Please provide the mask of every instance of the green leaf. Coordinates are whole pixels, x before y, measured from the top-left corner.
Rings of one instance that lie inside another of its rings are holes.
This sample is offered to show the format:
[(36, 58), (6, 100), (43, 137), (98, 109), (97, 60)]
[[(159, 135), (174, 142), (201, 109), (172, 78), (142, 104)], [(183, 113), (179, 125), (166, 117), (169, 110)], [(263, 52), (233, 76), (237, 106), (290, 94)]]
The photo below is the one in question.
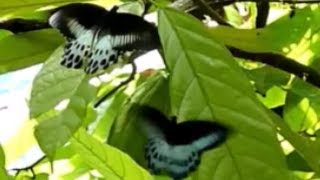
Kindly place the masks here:
[(85, 76), (85, 74), (82, 70), (78, 70), (68, 69), (60, 65), (59, 61), (62, 55), (62, 48), (58, 48), (51, 56), (44, 65), (40, 71), (34, 79), (31, 93), (30, 106), (30, 117), (36, 117), (43, 113), (53, 109), (57, 104), (63, 100), (67, 99), (74, 95), (81, 83)]
[(35, 178), (33, 179), (38, 180), (48, 180), (49, 178), (49, 174), (45, 173), (39, 173), (41, 174), (36, 174)]
[(231, 179), (236, 180), (250, 180), (291, 179), (292, 177), (287, 169), (284, 156), (277, 140), (276, 131), (268, 112), (256, 98), (255, 94), (248, 80), (243, 72), (227, 50), (222, 46), (216, 42), (207, 29), (197, 20), (184, 14), (171, 10), (161, 10), (159, 14), (159, 25), (161, 41), (164, 47), (165, 58), (170, 72), (170, 94), (173, 113), (181, 120), (194, 119), (204, 119), (217, 121), (229, 127), (232, 132), (227, 141), (219, 148), (209, 151), (203, 155), (201, 164), (196, 172), (191, 175), (192, 179), (196, 179), (203, 180), (208, 179), (227, 180)]
[(87, 165), (85, 161), (81, 156), (76, 154), (70, 160), (69, 158), (70, 162), (74, 168), (68, 173), (64, 174), (61, 178), (61, 179), (66, 180), (73, 180), (79, 178), (85, 174), (91, 171), (93, 169)]
[(87, 111), (93, 107), (87, 106), (96, 95), (96, 89), (88, 84), (86, 80), (83, 80), (79, 86), (76, 93), (70, 98), (70, 102), (66, 109), (60, 114), (50, 119), (42, 121), (35, 129), (35, 135), (42, 150), (53, 160), (56, 150), (64, 145), (78, 129), (82, 124), (87, 117)]
[(93, 135), (101, 140), (107, 140), (109, 136), (110, 131), (113, 124), (116, 119), (121, 113), (123, 109), (118, 107), (122, 107), (124, 104), (124, 102), (127, 97), (128, 96), (124, 94), (123, 91), (119, 91), (121, 92), (118, 92), (109, 99), (107, 100), (106, 105), (105, 107), (104, 105), (103, 111), (104, 111), (99, 119), (98, 123), (95, 129), (94, 130)]
[(290, 74), (282, 71), (278, 69), (268, 66), (263, 66), (263, 67), (250, 70), (245, 70), (246, 73), (249, 79), (250, 78), (253, 82), (254, 80), (254, 85), (259, 92), (265, 94), (268, 90), (274, 86), (280, 86), (278, 87), (284, 86), (289, 82), (290, 78)]
[(291, 170), (302, 171), (312, 171), (312, 170), (303, 158), (295, 151), (291, 152), (291, 153), (287, 155), (287, 163), (289, 167)]
[(1, 56), (0, 63), (0, 74), (10, 71), (16, 70), (36, 64), (43, 62), (62, 42), (61, 38), (56, 31), (50, 30), (38, 30), (19, 34), (7, 36), (0, 39), (0, 52)]
[(303, 131), (307, 130), (312, 127), (317, 123), (318, 119), (317, 115), (311, 104), (309, 99), (302, 97), (292, 93), (287, 94), (286, 102), (284, 108), (284, 119), (291, 128), (296, 132)]
[(307, 98), (313, 103), (320, 105), (320, 89), (304, 81), (297, 78), (295, 78), (292, 82), (289, 88), (289, 90), (290, 92), (295, 94), (301, 97), (305, 97)]
[(1, 146), (0, 147), (0, 179), (7, 180), (5, 179), (9, 179), (9, 175), (8, 177), (5, 167), (5, 155), (3, 150)]
[(73, 147), (75, 152), (79, 154), (85, 161), (88, 165), (97, 170), (103, 175), (105, 179), (120, 180), (130, 180), (134, 179), (145, 180), (151, 180), (152, 178), (150, 174), (136, 163), (127, 155), (115, 148), (109, 145), (100, 142), (89, 135), (81, 128), (75, 135), (71, 142), (72, 147)]
[(265, 97), (263, 97), (258, 94), (258, 98), (264, 105), (270, 109), (270, 108), (274, 108), (279, 106), (284, 105), (287, 93), (287, 92), (277, 86), (273, 86), (275, 87), (270, 88), (266, 93)]
[(82, 2), (87, 1), (91, 1), (89, 0), (46, 0), (11, 0), (9, 1), (5, 1), (1, 2), (0, 7), (0, 15), (2, 15), (15, 12), (18, 11), (33, 11), (37, 9), (38, 8), (51, 5), (57, 5), (67, 3)]
[(295, 149), (305, 160), (310, 167), (318, 174), (320, 174), (320, 161), (317, 155), (320, 153), (320, 143), (316, 141), (316, 142), (311, 141), (308, 139), (295, 133), (295, 132), (291, 130), (289, 126), (278, 116), (270, 111), (269, 112), (270, 116), (272, 116), (275, 124), (278, 126), (279, 132)]
[(12, 32), (6, 30), (0, 29), (0, 40), (4, 38), (13, 34)]
[(40, 147), (47, 156), (51, 159), (53, 159), (54, 155), (55, 155), (56, 149), (64, 145), (71, 137), (75, 131), (79, 128), (81, 124), (81, 120), (74, 111), (70, 110), (67, 109), (59, 115), (50, 119), (44, 121), (36, 127), (35, 132), (35, 137), (36, 137)]

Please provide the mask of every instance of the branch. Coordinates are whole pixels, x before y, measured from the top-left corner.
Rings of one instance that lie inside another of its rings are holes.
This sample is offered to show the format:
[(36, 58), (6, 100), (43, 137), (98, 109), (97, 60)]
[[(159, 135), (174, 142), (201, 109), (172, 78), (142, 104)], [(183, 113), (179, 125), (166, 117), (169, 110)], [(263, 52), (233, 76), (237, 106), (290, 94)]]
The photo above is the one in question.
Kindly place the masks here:
[(268, 1), (266, 0), (262, 0), (261, 2), (257, 2), (256, 5), (257, 10), (256, 23), (255, 21), (256, 25), (256, 28), (261, 28), (265, 27), (265, 26), (267, 23), (267, 21), (270, 9), (270, 5)]
[(16, 171), (17, 171), (15, 176), (18, 176), (21, 171), (31, 171), (32, 175), (32, 179), (33, 179), (37, 176), (36, 175), (34, 171), (34, 167), (44, 160), (46, 157), (47, 156), (43, 156), (35, 162), (28, 166), (23, 168), (15, 168), (11, 170)]
[(236, 57), (247, 59), (249, 59), (253, 61), (260, 62), (264, 63), (282, 70), (286, 71), (295, 75), (305, 80), (311, 84), (320, 88), (320, 73), (314, 69), (305, 65), (301, 64), (294, 60), (278, 54), (268, 53), (255, 53), (249, 52), (232, 47), (228, 47), (232, 54)]
[(203, 12), (207, 14), (214, 20), (218, 23), (222, 25), (231, 26), (228, 22), (227, 22), (214, 10), (209, 6), (205, 0), (194, 0), (194, 2), (198, 7), (199, 5), (199, 8), (203, 10)]
[(16, 18), (17, 19), (12, 19), (5, 21), (0, 22), (0, 29), (3, 29), (8, 30), (14, 33), (17, 33), (30, 31), (43, 29), (50, 28), (49, 24), (47, 22), (43, 22), (36, 20), (31, 20)]

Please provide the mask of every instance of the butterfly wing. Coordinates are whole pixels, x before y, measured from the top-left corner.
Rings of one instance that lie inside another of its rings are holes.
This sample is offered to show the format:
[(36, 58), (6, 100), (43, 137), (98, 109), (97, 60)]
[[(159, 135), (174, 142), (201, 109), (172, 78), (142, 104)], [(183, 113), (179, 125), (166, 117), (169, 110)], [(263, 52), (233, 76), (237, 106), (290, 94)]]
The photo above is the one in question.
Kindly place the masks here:
[(156, 27), (154, 25), (147, 22), (142, 18), (138, 16), (130, 14), (124, 13), (117, 13), (113, 11), (107, 11), (104, 16), (103, 21), (100, 26), (98, 32), (97, 43), (94, 47), (93, 55), (90, 59), (88, 65), (85, 69), (85, 73), (93, 74), (98, 71), (106, 69), (112, 67), (110, 66), (118, 63), (119, 57), (125, 52), (136, 50), (149, 50), (154, 49), (160, 45)]
[(199, 164), (201, 154), (204, 150), (216, 147), (220, 144), (225, 141), (227, 132), (225, 127), (209, 121), (201, 121), (197, 120), (193, 121), (189, 121), (178, 124), (171, 121), (163, 114), (159, 111), (151, 107), (143, 106), (140, 108), (143, 109), (141, 115), (146, 134), (149, 139), (146, 148), (146, 157), (149, 169), (156, 174), (164, 170), (176, 179), (180, 179), (186, 177), (190, 171), (194, 171)]
[(64, 53), (60, 64), (68, 68), (75, 68), (77, 69), (82, 67), (85, 59), (92, 57), (92, 53), (91, 52), (93, 48), (92, 45), (95, 41), (95, 34), (99, 26), (99, 23), (106, 11), (105, 9), (99, 6), (88, 4), (75, 3), (60, 7), (54, 10), (53, 11), (49, 19), (49, 23), (52, 27), (57, 29), (66, 37), (66, 41), (64, 49)]
[(142, 50), (151, 50), (159, 47), (160, 42), (156, 26), (146, 21), (141, 17), (132, 14), (124, 13), (117, 13), (111, 10), (104, 21), (102, 29), (104, 33), (108, 34), (112, 37), (111, 41), (114, 48), (126, 51), (135, 49)]
[(60, 31), (65, 36), (67, 41), (65, 47), (63, 58), (61, 64), (69, 68), (80, 68), (85, 63), (85, 72), (89, 74), (94, 74), (100, 70), (108, 68), (112, 64), (116, 64), (119, 56), (124, 52), (136, 49), (143, 50), (147, 50), (154, 49), (159, 43), (159, 38), (155, 26), (147, 22), (141, 17), (134, 15), (122, 13), (117, 13), (114, 11), (108, 11), (98, 5), (76, 3), (63, 6), (58, 8), (53, 11), (49, 19), (49, 24)]
[(148, 160), (148, 164), (149, 168), (155, 172), (159, 172), (160, 169), (164, 169), (173, 177), (177, 179), (183, 178), (187, 176), (189, 172), (194, 171), (200, 163), (200, 159), (201, 153), (205, 150), (210, 149), (216, 147), (220, 144), (225, 141), (226, 137), (226, 132), (225, 128), (216, 124), (209, 122), (196, 120), (198, 121), (190, 121), (179, 124), (171, 128), (171, 131), (163, 135), (166, 138), (154, 138), (149, 141), (147, 148), (146, 156)]
[(91, 4), (75, 3), (62, 6), (53, 10), (49, 18), (49, 24), (54, 28), (58, 29), (66, 38), (71, 39), (76, 39), (83, 35), (86, 31), (95, 30), (99, 27), (106, 11), (105, 9), (99, 6)]

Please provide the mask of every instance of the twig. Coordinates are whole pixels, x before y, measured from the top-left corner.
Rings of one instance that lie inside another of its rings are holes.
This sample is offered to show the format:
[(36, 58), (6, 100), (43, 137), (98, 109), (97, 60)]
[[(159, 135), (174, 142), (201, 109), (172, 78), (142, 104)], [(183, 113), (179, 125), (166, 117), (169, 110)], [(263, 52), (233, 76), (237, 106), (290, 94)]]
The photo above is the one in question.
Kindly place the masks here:
[(47, 22), (43, 22), (36, 20), (31, 20), (16, 18), (17, 19), (12, 19), (5, 21), (0, 22), (0, 29), (5, 29), (10, 31), (14, 33), (17, 33), (30, 31), (43, 29), (50, 28), (49, 24)]
[(270, 8), (270, 5), (268, 1), (266, 0), (261, 0), (261, 2), (257, 2), (256, 5), (257, 9), (256, 26), (256, 28), (260, 28), (265, 27), (265, 26), (267, 22), (268, 17)]
[(129, 61), (130, 62), (132, 66), (132, 70), (129, 77), (125, 80), (123, 81), (117, 86), (108, 92), (100, 98), (98, 100), (94, 105), (95, 109), (96, 108), (109, 97), (116, 92), (121, 88), (125, 86), (133, 80), (137, 70), (137, 67), (135, 63), (134, 64), (134, 60), (137, 56), (141, 55), (140, 51), (137, 51), (137, 52), (131, 55)]
[(212, 19), (216, 21), (220, 24), (222, 25), (231, 26), (231, 25), (224, 20), (219, 14), (208, 5), (206, 1), (202, 0), (194, 0), (194, 3), (200, 7), (204, 12), (205, 13), (209, 15)]
[(36, 175), (33, 168), (46, 158), (46, 156), (41, 157), (39, 160), (38, 160), (32, 164), (23, 168), (15, 168), (11, 170), (16, 171), (17, 171), (16, 176), (22, 171), (28, 171), (30, 170), (32, 174), (32, 179), (34, 179)]
[(232, 47), (228, 47), (228, 48), (235, 57), (243, 58), (245, 59), (249, 59), (253, 61), (260, 62), (267, 64), (280, 69), (286, 71), (306, 80), (308, 82), (320, 88), (320, 73), (314, 69), (312, 68), (299, 63), (294, 60), (278, 54), (268, 53), (257, 53), (249, 52)]

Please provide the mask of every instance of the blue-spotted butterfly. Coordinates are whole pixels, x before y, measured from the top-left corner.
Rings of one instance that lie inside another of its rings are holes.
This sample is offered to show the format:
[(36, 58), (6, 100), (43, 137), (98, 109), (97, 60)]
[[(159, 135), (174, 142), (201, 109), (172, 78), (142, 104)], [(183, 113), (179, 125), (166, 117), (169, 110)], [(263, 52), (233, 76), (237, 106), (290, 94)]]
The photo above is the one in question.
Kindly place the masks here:
[(145, 151), (145, 156), (149, 170), (154, 174), (158, 174), (164, 171), (166, 173), (175, 179), (181, 179), (187, 176), (191, 172), (195, 170), (199, 165), (202, 152), (216, 147), (225, 142), (227, 135), (227, 128), (212, 121), (198, 120), (185, 121), (181, 123), (178, 123), (174, 120), (170, 120), (160, 111), (150, 106), (142, 105), (135, 105), (138, 112), (138, 117), (141, 123), (141, 127), (143, 131), (148, 139)]
[(117, 64), (118, 57), (127, 51), (138, 50), (148, 51), (156, 48), (160, 45), (157, 29), (154, 25), (146, 21), (141, 17), (136, 15), (125, 13), (118, 13), (115, 8), (109, 11), (102, 7), (92, 4), (72, 3), (53, 10), (49, 18), (49, 23), (52, 27), (57, 29), (65, 36), (66, 40), (63, 57), (60, 64), (68, 68), (76, 68), (76, 69), (84, 67), (84, 71), (88, 74), (94, 74), (100, 71), (108, 68), (112, 65)]

